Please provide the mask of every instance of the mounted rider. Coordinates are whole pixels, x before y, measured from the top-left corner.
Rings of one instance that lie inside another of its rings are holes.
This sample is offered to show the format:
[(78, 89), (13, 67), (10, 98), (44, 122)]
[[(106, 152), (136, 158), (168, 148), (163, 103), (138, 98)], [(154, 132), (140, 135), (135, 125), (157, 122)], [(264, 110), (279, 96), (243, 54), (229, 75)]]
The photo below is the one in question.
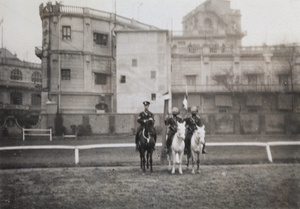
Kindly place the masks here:
[[(185, 154), (190, 153), (191, 143), (191, 138), (194, 132), (197, 128), (197, 126), (202, 127), (203, 125), (203, 124), (200, 118), (197, 114), (198, 114), (198, 108), (195, 106), (194, 105), (191, 109), (191, 114), (193, 114), (189, 117), (185, 118), (186, 123), (187, 133), (185, 140)], [(205, 147), (205, 143), (204, 141), (202, 153), (205, 154), (206, 154)]]
[(170, 117), (167, 115), (165, 119), (165, 125), (169, 126), (168, 136), (167, 139), (166, 143), (167, 153), (171, 150), (170, 149), (172, 143), (172, 139), (175, 134), (177, 131), (177, 122), (183, 123), (181, 122), (183, 122), (182, 118), (181, 118), (177, 116), (180, 112), (178, 108), (177, 107), (173, 107), (172, 112), (173, 115)]
[[(154, 121), (152, 122), (155, 122), (153, 113), (149, 111), (149, 107), (150, 103), (149, 101), (144, 101), (143, 103), (144, 107), (144, 111), (140, 112), (139, 116), (138, 117), (137, 122), (141, 124), (140, 125), (137, 129), (135, 138), (136, 148), (137, 152), (139, 149), (139, 135), (140, 133), (145, 127), (146, 122), (150, 119)], [(155, 144), (156, 142), (156, 132), (154, 138)]]

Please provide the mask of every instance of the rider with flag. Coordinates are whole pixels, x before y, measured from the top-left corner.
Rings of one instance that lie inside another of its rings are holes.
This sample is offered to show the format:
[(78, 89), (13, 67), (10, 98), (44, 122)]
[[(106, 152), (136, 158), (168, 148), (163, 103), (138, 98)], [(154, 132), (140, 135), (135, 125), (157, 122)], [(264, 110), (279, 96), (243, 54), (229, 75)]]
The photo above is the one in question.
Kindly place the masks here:
[(180, 113), (178, 108), (177, 107), (173, 107), (172, 112), (173, 115), (170, 117), (167, 115), (165, 119), (165, 125), (169, 126), (168, 136), (167, 138), (166, 145), (167, 149), (167, 153), (169, 153), (172, 142), (172, 139), (175, 134), (177, 131), (177, 122), (183, 123), (181, 122), (183, 122), (182, 118), (178, 117), (177, 115)]

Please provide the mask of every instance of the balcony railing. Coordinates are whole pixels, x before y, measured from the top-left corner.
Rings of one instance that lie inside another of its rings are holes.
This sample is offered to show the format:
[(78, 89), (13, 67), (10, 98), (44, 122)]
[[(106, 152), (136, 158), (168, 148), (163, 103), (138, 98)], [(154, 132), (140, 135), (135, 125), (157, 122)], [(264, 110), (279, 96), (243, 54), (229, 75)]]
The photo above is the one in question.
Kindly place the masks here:
[(78, 15), (107, 19), (112, 20), (112, 21), (116, 19), (116, 21), (122, 24), (125, 24), (134, 26), (143, 29), (160, 29), (156, 27), (151, 25), (150, 25), (131, 19), (121, 16), (114, 14), (116, 13), (111, 13), (99, 10), (91, 9), (91, 8), (72, 6), (65, 6), (61, 4), (57, 3), (54, 5), (50, 4), (52, 3), (47, 3), (45, 7), (41, 3), (40, 9), (40, 13), (41, 17), (52, 15), (64, 14), (67, 15)]
[(1, 106), (0, 104), (0, 109), (4, 109), (17, 110), (29, 110), (30, 108), (30, 106), (28, 105), (22, 105), (6, 104), (2, 104)]
[[(201, 55), (206, 54), (204, 55), (215, 54), (230, 54), (251, 55), (258, 54), (256, 55), (261, 55), (265, 53), (272, 53), (276, 50), (280, 50), (281, 49), (275, 46), (253, 46), (233, 47), (223, 46), (213, 45), (205, 46), (201, 46), (198, 44), (192, 44), (194, 45), (184, 46), (173, 46), (172, 51), (173, 54), (185, 54), (183, 55), (190, 54), (197, 54)], [(296, 47), (300, 48), (299, 46)]]
[(5, 80), (0, 80), (0, 86), (5, 87), (11, 88), (32, 89), (39, 90), (39, 86), (41, 85), (38, 84), (33, 82), (21, 81)]
[(182, 85), (176, 85), (176, 84), (171, 87), (173, 93), (185, 93), (187, 89), (188, 93), (196, 93), (225, 92), (257, 92), (276, 92), (287, 93), (291, 93), (293, 88), (293, 92), (300, 92), (300, 84), (293, 84), (293, 87), (291, 84), (287, 85), (281, 85), (277, 84), (267, 85), (259, 84), (261, 85), (230, 85), (226, 86), (222, 85), (194, 85), (190, 86)]

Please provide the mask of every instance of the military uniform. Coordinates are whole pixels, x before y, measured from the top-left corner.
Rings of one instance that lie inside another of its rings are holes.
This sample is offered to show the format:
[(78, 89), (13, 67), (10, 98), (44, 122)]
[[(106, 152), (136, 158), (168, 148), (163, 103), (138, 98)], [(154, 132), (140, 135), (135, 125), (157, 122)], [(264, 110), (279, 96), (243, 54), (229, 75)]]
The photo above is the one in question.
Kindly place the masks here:
[[(152, 113), (147, 109), (144, 110), (144, 111), (139, 114), (137, 121), (140, 125), (137, 129), (136, 133), (135, 142), (137, 146), (136, 150), (137, 148), (138, 150), (139, 134), (143, 129), (144, 128), (145, 128), (146, 121), (150, 119), (151, 117), (155, 122), (154, 117), (153, 113)], [(151, 103), (146, 101), (142, 103), (145, 105), (145, 106), (150, 104)], [(156, 132), (154, 137), (155, 143), (156, 141)]]
[(165, 121), (165, 125), (168, 125), (169, 127), (168, 135), (166, 143), (167, 149), (170, 150), (171, 145), (172, 141), (172, 137), (174, 136), (177, 131), (177, 122), (181, 123), (183, 122), (182, 118), (181, 118), (176, 115), (174, 113), (172, 117), (170, 117), (166, 118)]
[(195, 114), (192, 114), (192, 116), (186, 118), (185, 120), (186, 124), (187, 132), (185, 140), (185, 154), (186, 152), (190, 153), (191, 139), (192, 136), (194, 131), (197, 129), (197, 126), (201, 127), (203, 125), (201, 120), (200, 117)]

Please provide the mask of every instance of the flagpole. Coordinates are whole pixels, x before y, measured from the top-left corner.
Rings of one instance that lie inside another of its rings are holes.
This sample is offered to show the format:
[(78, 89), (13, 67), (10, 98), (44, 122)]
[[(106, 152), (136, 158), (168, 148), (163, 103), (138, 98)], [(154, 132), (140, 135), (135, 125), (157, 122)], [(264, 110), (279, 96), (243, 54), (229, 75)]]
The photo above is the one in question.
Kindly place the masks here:
[(0, 24), (2, 27), (2, 36), (1, 34), (2, 38), (2, 49), (3, 47), (3, 19), (2, 17)]

